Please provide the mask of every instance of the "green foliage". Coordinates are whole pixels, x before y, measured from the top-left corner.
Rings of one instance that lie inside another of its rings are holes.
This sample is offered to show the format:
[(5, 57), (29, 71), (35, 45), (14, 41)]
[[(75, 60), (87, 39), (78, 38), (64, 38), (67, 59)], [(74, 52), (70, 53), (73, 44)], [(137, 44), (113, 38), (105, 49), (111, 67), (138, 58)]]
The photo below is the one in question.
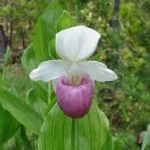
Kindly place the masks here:
[(35, 68), (38, 63), (36, 59), (35, 60), (34, 50), (32, 45), (31, 45), (27, 47), (24, 52), (22, 58), (22, 64), (24, 68), (25, 68), (28, 73), (34, 68)]
[(67, 11), (63, 11), (63, 12), (59, 19), (57, 23), (57, 32), (58, 32), (62, 30), (76, 25), (76, 24), (75, 20), (71, 17)]
[(28, 104), (38, 113), (40, 117), (44, 119), (45, 117), (45, 111), (43, 111), (47, 108), (46, 101), (43, 100), (47, 100), (46, 94), (47, 94), (39, 85), (37, 89), (35, 85), (35, 88), (29, 89), (26, 94), (27, 94), (27, 99), (26, 97), (27, 104)]
[[(12, 136), (14, 135), (14, 134), (17, 130), (19, 126), (18, 122), (11, 116), (11, 114), (4, 109), (3, 108), (0, 104), (0, 119), (1, 117), (0, 122), (0, 144), (6, 141)], [(8, 129), (9, 126), (9, 131)]]
[(57, 105), (57, 104), (52, 108), (48, 114), (47, 118), (44, 123), (42, 127), (39, 139), (39, 150), (60, 150), (58, 149), (65, 150), (71, 150), (69, 149), (75, 150), (79, 150), (83, 149), (90, 150), (98, 150), (102, 149), (106, 150), (111, 150), (110, 148), (108, 149), (109, 142), (106, 142), (110, 137), (109, 136), (108, 122), (106, 117), (103, 112), (98, 109), (96, 102), (93, 102), (93, 104), (90, 110), (90, 111), (84, 118), (80, 119), (71, 119), (64, 115), (63, 113)]
[(114, 150), (119, 150), (123, 149), (123, 145), (120, 139), (114, 138), (113, 137), (114, 146)]
[(55, 49), (52, 49), (53, 47), (50, 42), (52, 40), (55, 38), (55, 35), (57, 31), (56, 28), (57, 21), (60, 16), (62, 12), (62, 10), (58, 3), (57, 2), (53, 2), (55, 3), (50, 4), (45, 11), (39, 18), (36, 25), (35, 26), (34, 34), (33, 39), (33, 47), (36, 61), (37, 59), (39, 63), (44, 60), (46, 60), (52, 58), (56, 58), (56, 56)]
[(24, 125), (29, 129), (33, 131), (38, 134), (40, 130), (40, 128), (42, 124), (42, 120), (40, 116), (29, 106), (21, 101), (18, 97), (9, 91), (2, 87), (0, 87), (0, 102), (4, 108), (5, 109), (11, 113), (14, 117), (15, 119), (16, 117), (16, 120)]

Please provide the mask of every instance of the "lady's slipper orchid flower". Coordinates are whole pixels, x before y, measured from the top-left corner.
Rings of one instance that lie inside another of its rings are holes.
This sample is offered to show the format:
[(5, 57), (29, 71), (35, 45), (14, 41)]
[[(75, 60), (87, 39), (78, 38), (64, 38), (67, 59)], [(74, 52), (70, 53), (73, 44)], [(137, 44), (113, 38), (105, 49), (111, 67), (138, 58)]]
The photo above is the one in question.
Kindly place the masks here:
[(84, 26), (77, 26), (61, 31), (56, 34), (56, 42), (55, 44), (57, 53), (61, 58), (61, 60), (51, 60), (42, 62), (39, 66), (30, 73), (30, 78), (35, 81), (40, 80), (47, 82), (51, 80), (56, 80), (56, 92), (57, 100), (58, 104), (65, 114), (73, 118), (78, 118), (83, 116), (89, 111), (92, 100), (93, 90), (93, 81), (102, 81), (100, 82), (111, 81), (117, 79), (117, 75), (111, 70), (107, 68), (107, 66), (103, 63), (95, 61), (86, 61), (87, 58), (92, 55), (96, 48), (100, 35), (99, 33), (92, 29)]

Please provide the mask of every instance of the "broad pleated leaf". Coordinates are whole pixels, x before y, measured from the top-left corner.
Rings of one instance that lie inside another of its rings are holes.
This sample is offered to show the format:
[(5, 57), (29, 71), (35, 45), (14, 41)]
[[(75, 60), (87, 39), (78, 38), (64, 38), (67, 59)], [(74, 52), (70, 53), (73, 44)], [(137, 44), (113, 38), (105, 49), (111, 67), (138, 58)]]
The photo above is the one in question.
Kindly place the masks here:
[(42, 127), (38, 143), (39, 147), (39, 150), (99, 150), (103, 149), (108, 147), (107, 144), (108, 138), (110, 138), (109, 135), (109, 131), (108, 122), (103, 112), (99, 110), (96, 104), (96, 102), (94, 102), (91, 108), (89, 113), (84, 118), (80, 119), (76, 119), (74, 120), (65, 116), (64, 114), (59, 108), (56, 104), (50, 111), (47, 118)]
[(59, 17), (61, 16), (62, 10), (58, 3), (57, 2), (53, 2), (49, 4), (47, 8), (44, 12), (39, 18), (36, 25), (35, 26), (33, 38), (33, 45), (36, 59), (40, 62), (47, 60), (54, 57), (52, 51), (55, 51), (51, 45), (50, 41), (53, 40), (54, 40), (56, 32), (56, 25)]
[(2, 87), (0, 87), (0, 102), (4, 109), (5, 109), (19, 122), (29, 129), (36, 133), (39, 133), (42, 123), (42, 119), (41, 118), (30, 106), (25, 103), (24, 103), (15, 95), (9, 91)]

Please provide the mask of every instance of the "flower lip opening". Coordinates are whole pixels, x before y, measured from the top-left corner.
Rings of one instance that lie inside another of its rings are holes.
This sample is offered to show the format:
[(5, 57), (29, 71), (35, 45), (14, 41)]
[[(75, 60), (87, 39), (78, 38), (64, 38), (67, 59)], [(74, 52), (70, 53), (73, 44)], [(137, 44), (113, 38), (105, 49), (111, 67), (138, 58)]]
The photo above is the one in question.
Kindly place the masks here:
[(80, 118), (87, 114), (90, 108), (92, 102), (93, 92), (93, 82), (89, 76), (88, 75), (84, 75), (82, 76), (82, 80), (79, 86), (70, 85), (68, 82), (67, 76), (63, 76), (57, 80), (56, 87), (56, 91), (57, 101), (60, 108), (66, 115), (72, 118)]
[(72, 87), (83, 86), (90, 83), (88, 82), (91, 82), (91, 79), (89, 75), (88, 74), (84, 74), (82, 75), (72, 76), (70, 77), (66, 76), (62, 76), (60, 80), (61, 80), (61, 82), (63, 85)]

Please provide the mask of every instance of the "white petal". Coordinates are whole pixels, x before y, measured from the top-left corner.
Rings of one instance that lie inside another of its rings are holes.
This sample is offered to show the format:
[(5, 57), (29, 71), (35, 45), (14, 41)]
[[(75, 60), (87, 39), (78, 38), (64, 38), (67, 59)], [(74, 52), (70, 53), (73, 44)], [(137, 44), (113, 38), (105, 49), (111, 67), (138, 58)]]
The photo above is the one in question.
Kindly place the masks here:
[(99, 39), (100, 38), (100, 34), (94, 30), (90, 28), (83, 26), (77, 26), (75, 27), (71, 27), (73, 28), (66, 29), (56, 34), (56, 49), (58, 54), (61, 58), (66, 59), (72, 61), (76, 61), (85, 59), (92, 55), (92, 54), (95, 50)]
[(108, 69), (106, 65), (100, 62), (94, 61), (86, 61), (78, 63), (79, 66), (84, 73), (88, 73), (94, 81), (95, 80), (103, 82), (108, 81), (112, 81), (117, 79), (117, 76), (112, 70)]
[(41, 80), (45, 82), (47, 82), (47, 81), (55, 79), (61, 76), (65, 71), (69, 67), (70, 63), (66, 61), (56, 60), (49, 60), (51, 61), (46, 61), (42, 62), (39, 66), (30, 73), (29, 77), (33, 80), (38, 81), (36, 80)]

